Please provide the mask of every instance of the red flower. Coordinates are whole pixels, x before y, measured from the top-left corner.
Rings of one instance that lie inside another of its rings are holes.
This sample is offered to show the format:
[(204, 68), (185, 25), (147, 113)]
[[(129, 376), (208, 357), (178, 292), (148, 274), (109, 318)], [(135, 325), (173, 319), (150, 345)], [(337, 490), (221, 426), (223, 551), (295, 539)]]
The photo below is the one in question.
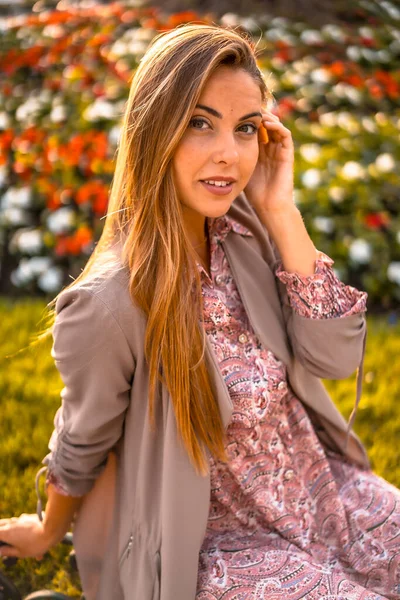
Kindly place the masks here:
[(370, 213), (364, 216), (364, 222), (369, 229), (378, 230), (387, 226), (390, 221), (390, 218), (387, 213), (383, 212), (378, 213)]
[(108, 186), (103, 181), (96, 179), (88, 182), (80, 187), (76, 195), (76, 200), (77, 204), (83, 204), (88, 202), (92, 202), (93, 211), (98, 215), (103, 215), (106, 211), (108, 203)]
[(58, 256), (72, 255), (77, 256), (82, 253), (84, 248), (93, 241), (93, 233), (89, 226), (83, 224), (72, 234), (68, 235), (59, 234), (56, 238), (56, 244), (54, 250), (55, 254)]
[(167, 26), (174, 28), (181, 24), (196, 21), (200, 18), (196, 12), (188, 10), (189, 11), (183, 11), (169, 15), (167, 22)]
[(340, 76), (344, 75), (346, 69), (344, 63), (341, 61), (334, 61), (329, 67), (327, 64), (327, 68), (335, 75), (340, 77)]

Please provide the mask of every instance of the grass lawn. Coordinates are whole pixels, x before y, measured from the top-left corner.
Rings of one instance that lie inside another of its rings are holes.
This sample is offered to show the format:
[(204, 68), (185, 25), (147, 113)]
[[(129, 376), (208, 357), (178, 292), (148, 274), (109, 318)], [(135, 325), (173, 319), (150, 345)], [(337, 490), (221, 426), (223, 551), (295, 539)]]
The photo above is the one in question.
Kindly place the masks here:
[[(17, 300), (13, 307), (7, 299), (0, 298), (1, 337), (0, 342), (0, 396), (1, 400), (0, 473), (0, 518), (16, 516), (23, 512), (32, 513), (36, 512), (36, 496), (34, 486), (35, 475), (47, 451), (47, 444), (52, 431), (54, 414), (59, 405), (62, 382), (50, 354), (52, 340), (21, 351), (44, 326), (44, 322), (40, 323), (45, 305), (43, 300)], [(400, 415), (397, 403), (400, 399), (400, 323), (389, 325), (386, 317), (370, 317), (367, 312), (368, 332), (364, 372), (363, 396), (355, 424), (355, 430), (366, 445), (375, 472), (400, 488), (400, 463), (399, 459)], [(42, 588), (50, 588), (80, 598), (79, 581), (70, 569), (67, 557), (70, 549), (58, 546), (48, 553), (41, 562), (31, 559), (21, 560), (7, 571), (23, 594)], [(350, 415), (355, 396), (356, 372), (349, 379), (337, 381), (324, 381), (325, 385), (346, 418)]]

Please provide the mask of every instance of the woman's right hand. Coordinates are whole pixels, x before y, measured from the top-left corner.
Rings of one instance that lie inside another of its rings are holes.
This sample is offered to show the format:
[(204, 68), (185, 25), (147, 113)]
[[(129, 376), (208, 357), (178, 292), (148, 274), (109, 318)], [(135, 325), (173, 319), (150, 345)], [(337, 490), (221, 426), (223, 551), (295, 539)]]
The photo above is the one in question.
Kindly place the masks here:
[(5, 556), (22, 558), (33, 557), (40, 560), (49, 549), (60, 541), (50, 536), (36, 514), (23, 514), (18, 517), (14, 517), (6, 519), (0, 519), (0, 541), (4, 542), (9, 545), (0, 545), (0, 556), (5, 558)]

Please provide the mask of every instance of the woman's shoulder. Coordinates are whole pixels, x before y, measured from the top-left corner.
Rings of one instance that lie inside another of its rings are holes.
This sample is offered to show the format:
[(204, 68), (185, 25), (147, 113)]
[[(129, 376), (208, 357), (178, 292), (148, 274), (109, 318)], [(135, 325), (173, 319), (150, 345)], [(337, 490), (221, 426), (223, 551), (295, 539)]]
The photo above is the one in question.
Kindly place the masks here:
[(65, 289), (60, 292), (56, 300), (55, 309), (57, 314), (68, 305), (75, 303), (83, 297), (86, 305), (93, 304), (93, 310), (100, 304), (112, 314), (120, 324), (127, 318), (131, 321), (140, 312), (138, 307), (133, 302), (130, 295), (129, 285), (130, 277), (128, 268), (122, 264), (118, 249), (114, 248), (103, 255), (83, 277), (79, 278)]

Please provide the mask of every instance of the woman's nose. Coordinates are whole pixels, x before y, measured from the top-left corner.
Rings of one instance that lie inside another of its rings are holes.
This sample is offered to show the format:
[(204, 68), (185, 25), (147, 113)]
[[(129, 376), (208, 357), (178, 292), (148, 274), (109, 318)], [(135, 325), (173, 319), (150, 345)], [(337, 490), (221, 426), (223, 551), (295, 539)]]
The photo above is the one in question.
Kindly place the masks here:
[(239, 160), (239, 154), (236, 141), (232, 134), (220, 135), (215, 145), (215, 148), (213, 154), (213, 162), (218, 163), (222, 161), (228, 164), (236, 164)]

